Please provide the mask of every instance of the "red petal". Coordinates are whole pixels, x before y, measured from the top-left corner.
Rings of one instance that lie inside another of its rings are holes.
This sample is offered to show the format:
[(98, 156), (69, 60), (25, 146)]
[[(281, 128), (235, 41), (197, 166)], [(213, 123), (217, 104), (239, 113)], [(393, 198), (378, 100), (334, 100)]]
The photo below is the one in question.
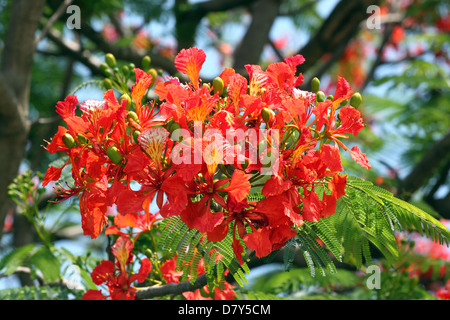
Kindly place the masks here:
[(275, 196), (273, 195), (278, 195), (291, 188), (292, 184), (293, 183), (289, 180), (285, 180), (281, 177), (277, 175), (273, 175), (264, 185), (262, 190), (262, 194), (266, 197)]
[(127, 214), (120, 214), (120, 213), (115, 216), (114, 221), (115, 225), (119, 228), (136, 227), (137, 227), (137, 217), (136, 215), (131, 213)]
[(138, 114), (139, 116), (140, 114), (141, 106), (142, 102), (142, 99), (145, 94), (146, 91), (151, 84), (153, 80), (153, 77), (148, 73), (138, 68), (134, 68), (135, 73), (136, 77), (136, 81), (131, 90), (131, 97), (135, 103), (136, 105), (136, 110)]
[(322, 205), (318, 196), (316, 192), (312, 191), (307, 194), (303, 200), (303, 209), (302, 213), (303, 219), (312, 222), (318, 222), (321, 217)]
[(225, 68), (219, 76), (224, 82), (224, 86), (228, 86), (230, 81), (230, 77), (235, 74), (235, 70), (232, 68)]
[(137, 281), (140, 283), (144, 281), (147, 277), (149, 273), (151, 270), (152, 265), (151, 261), (147, 258), (146, 258), (141, 261), (141, 265), (140, 269), (138, 273)]
[(302, 55), (298, 54), (297, 55), (289, 57), (285, 59), (284, 60), (287, 65), (291, 67), (291, 69), (296, 70), (297, 66), (304, 63), (305, 62), (305, 58)]
[(200, 232), (204, 233), (207, 232), (211, 232), (218, 225), (223, 221), (224, 217), (223, 213), (219, 212), (212, 212), (209, 206), (210, 197), (204, 196), (199, 202), (189, 203), (186, 207), (180, 214), (181, 219), (183, 220), (190, 229), (196, 229)]
[(249, 180), (249, 175), (245, 174), (245, 172), (240, 170), (235, 170), (231, 178), (230, 184), (225, 188), (218, 191), (228, 192), (228, 196), (234, 198), (234, 202), (240, 202), (246, 198), (249, 193), (251, 186)]
[(67, 133), (67, 129), (66, 128), (62, 126), (58, 126), (58, 130), (56, 134), (54, 136), (51, 141), (45, 148), (50, 154), (61, 151), (67, 151), (68, 149), (64, 144), (62, 140), (62, 136), (66, 133)]
[(270, 230), (266, 228), (262, 228), (255, 230), (251, 233), (246, 234), (244, 237), (244, 241), (247, 246), (250, 250), (254, 250), (257, 257), (261, 258), (266, 256), (272, 252), (272, 244), (269, 238), (270, 234)]
[(90, 289), (83, 295), (82, 300), (103, 300), (107, 298), (102, 294), (100, 290), (94, 290)]
[(340, 104), (341, 102), (346, 100), (350, 98), (352, 96), (353, 92), (351, 87), (349, 83), (343, 78), (338, 76), (337, 79), (336, 91), (333, 97), (333, 102), (337, 101), (336, 104)]
[(361, 116), (360, 112), (351, 106), (345, 106), (341, 108), (339, 114), (339, 118), (341, 121), (339, 128), (335, 130), (335, 132), (342, 133), (350, 133), (356, 136), (365, 126), (364, 122)]
[(70, 161), (67, 161), (61, 168), (57, 168), (53, 166), (51, 166), (47, 169), (42, 186), (44, 187), (51, 181), (55, 181), (59, 179), (61, 175), (63, 169), (67, 164)]
[(340, 154), (338, 145), (336, 143), (333, 148), (333, 146), (329, 144), (323, 144), (320, 151), (321, 157), (321, 158), (324, 163), (331, 171), (336, 172), (340, 172), (344, 170), (343, 166), (342, 166)]
[(93, 281), (96, 285), (100, 285), (105, 282), (109, 280), (113, 275), (114, 271), (114, 264), (112, 261), (106, 260), (102, 260), (100, 264), (95, 267), (91, 274), (91, 277)]
[(228, 222), (223, 222), (215, 227), (212, 231), (207, 233), (207, 237), (209, 241), (216, 241), (218, 242), (224, 239), (228, 232)]
[(78, 99), (75, 95), (71, 95), (66, 97), (64, 101), (61, 101), (57, 102), (56, 108), (56, 112), (60, 115), (62, 119), (64, 119), (70, 116), (75, 116), (75, 111), (78, 103)]
[(201, 71), (202, 66), (206, 59), (206, 55), (204, 51), (195, 47), (187, 49), (182, 49), (175, 58), (175, 61), (174, 61), (176, 69), (188, 76), (194, 86), (198, 88), (199, 75), (200, 69)]
[(235, 254), (235, 255), (242, 266), (243, 262), (242, 255), (244, 251), (244, 249), (241, 243), (238, 239), (233, 238), (232, 247)]
[(126, 236), (120, 236), (116, 241), (111, 247), (111, 251), (114, 256), (118, 261), (119, 265), (123, 268), (129, 263), (131, 256), (131, 252), (134, 246), (131, 240)]
[(369, 169), (371, 168), (371, 166), (368, 162), (368, 158), (367, 158), (366, 154), (361, 152), (358, 146), (354, 146), (351, 150), (350, 152), (351, 158), (359, 164), (364, 168)]
[(328, 187), (335, 195), (337, 199), (338, 199), (346, 194), (345, 191), (346, 184), (347, 180), (347, 175), (335, 175), (331, 181), (329, 182)]

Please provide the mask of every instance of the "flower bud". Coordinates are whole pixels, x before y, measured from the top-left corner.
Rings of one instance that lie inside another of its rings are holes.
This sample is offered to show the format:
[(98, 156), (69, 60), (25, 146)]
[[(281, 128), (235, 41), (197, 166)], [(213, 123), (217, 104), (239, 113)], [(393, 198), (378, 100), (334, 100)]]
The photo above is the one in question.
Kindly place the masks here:
[(89, 141), (88, 140), (83, 134), (79, 133), (77, 136), (77, 138), (80, 144), (85, 144)]
[(108, 66), (112, 68), (114, 68), (116, 65), (116, 60), (114, 55), (110, 53), (107, 53), (105, 56), (105, 61)]
[(142, 69), (144, 70), (148, 70), (150, 67), (151, 62), (151, 58), (147, 55), (143, 57), (142, 62)]
[(330, 94), (331, 95), (328, 95), (326, 99), (331, 100), (333, 100), (334, 96)]
[(70, 149), (71, 148), (76, 145), (74, 139), (71, 134), (67, 133), (66, 133), (62, 136), (62, 140), (65, 146)]
[(122, 100), (126, 100), (127, 102), (126, 107), (127, 111), (130, 107), (132, 102), (131, 100), (131, 97), (127, 94), (123, 94), (120, 98), (120, 102)]
[(107, 78), (105, 78), (103, 82), (104, 87), (108, 90), (113, 88), (113, 85), (111, 79)]
[(139, 119), (137, 115), (134, 111), (129, 111), (127, 114), (127, 119), (131, 119), (138, 123), (139, 123)]
[(152, 81), (151, 85), (152, 87), (155, 83), (157, 78), (158, 73), (156, 69), (152, 68), (148, 70), (148, 72), (152, 77)]
[(168, 130), (171, 134), (172, 133), (176, 130), (180, 129), (181, 128), (180, 124), (174, 121), (173, 121), (169, 124), (168, 129)]
[(354, 108), (358, 108), (362, 101), (362, 97), (360, 93), (358, 91), (351, 96), (350, 103), (350, 105), (354, 107)]
[(119, 150), (114, 146), (108, 146), (106, 151), (107, 155), (111, 161), (117, 164), (121, 163), (122, 159), (122, 155), (121, 155)]
[(125, 77), (128, 77), (130, 73), (130, 70), (128, 66), (127, 65), (123, 65), (121, 69), (122, 72)]
[(137, 130), (135, 130), (132, 135), (133, 137), (133, 141), (137, 144), (139, 144), (138, 138), (141, 132)]
[(264, 122), (267, 123), (275, 116), (274, 112), (270, 109), (266, 107), (264, 107), (261, 112), (261, 115)]
[(311, 82), (311, 87), (313, 92), (316, 93), (319, 91), (320, 85), (320, 80), (316, 77), (314, 77)]
[(325, 95), (323, 91), (318, 91), (316, 95), (317, 102), (324, 102), (325, 100)]
[(101, 72), (105, 74), (106, 75), (110, 74), (109, 68), (107, 64), (105, 63), (101, 63), (99, 67)]
[(213, 83), (214, 93), (219, 93), (219, 95), (221, 95), (223, 94), (224, 84), (223, 80), (219, 77), (215, 77), (217, 78), (214, 78)]

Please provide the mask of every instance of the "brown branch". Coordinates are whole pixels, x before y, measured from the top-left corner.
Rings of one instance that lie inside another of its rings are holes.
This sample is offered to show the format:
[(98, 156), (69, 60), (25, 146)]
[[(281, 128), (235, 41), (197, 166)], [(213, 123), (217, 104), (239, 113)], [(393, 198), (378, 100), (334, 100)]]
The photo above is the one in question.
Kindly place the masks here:
[(44, 39), (48, 32), (52, 27), (55, 22), (65, 13), (65, 9), (74, 1), (72, 0), (65, 0), (57, 9), (49, 19), (46, 24), (42, 30), (40, 35), (39, 36), (35, 41), (35, 45), (36, 45), (43, 39)]
[(167, 295), (178, 295), (188, 291), (193, 291), (197, 289), (201, 288), (207, 284), (207, 279), (206, 274), (202, 274), (204, 275), (199, 276), (194, 283), (189, 282), (191, 281), (186, 281), (178, 283), (170, 283), (165, 285), (157, 286), (153, 286), (139, 289), (136, 293), (136, 300), (141, 300), (164, 296)]
[(234, 55), (234, 67), (238, 73), (243, 74), (247, 73), (244, 67), (247, 64), (257, 64), (259, 61), (264, 47), (269, 41), (269, 32), (278, 14), (280, 4), (280, 0), (259, 0), (252, 5), (252, 21), (245, 34), (240, 44), (236, 49)]
[(118, 59), (123, 60), (134, 63), (136, 66), (140, 66), (142, 59), (145, 55), (149, 55), (151, 59), (153, 67), (161, 68), (165, 70), (171, 74), (174, 74), (178, 72), (174, 66), (173, 61), (160, 55), (149, 52), (145, 50), (138, 50), (131, 47), (121, 47), (113, 43), (107, 41), (100, 32), (98, 32), (94, 29), (88, 24), (85, 22), (77, 32), (84, 36), (88, 39), (92, 41), (95, 46), (100, 50), (106, 53), (109, 52), (113, 54)]
[(381, 1), (371, 0), (341, 0), (336, 6), (328, 17), (324, 22), (316, 33), (304, 47), (298, 52), (307, 60), (297, 68), (299, 72), (304, 72), (320, 61), (324, 54), (332, 54), (342, 45), (346, 46), (359, 30), (360, 23), (367, 18), (366, 10), (369, 5), (377, 4)]
[(102, 61), (96, 57), (88, 50), (83, 50), (79, 43), (69, 39), (63, 37), (61, 33), (58, 30), (52, 29), (48, 31), (48, 38), (52, 41), (65, 53), (70, 57), (80, 62), (90, 69), (93, 74), (102, 75), (104, 74), (100, 70), (100, 65)]
[[(0, 147), (2, 151), (0, 155), (0, 226), (2, 225), (7, 213), (12, 207), (12, 203), (7, 194), (8, 186), (16, 176), (23, 158), (30, 124), (28, 119), (30, 83), (33, 60), (35, 49), (35, 35), (46, 0), (16, 0), (11, 3), (11, 15), (5, 40), (0, 68), (0, 93), (2, 97), (0, 101)], [(4, 229), (0, 228), (0, 238)]]
[(431, 176), (435, 170), (450, 153), (450, 130), (444, 137), (428, 149), (419, 162), (417, 162), (408, 175), (400, 182), (398, 196), (405, 200), (409, 200), (414, 192), (418, 190)]

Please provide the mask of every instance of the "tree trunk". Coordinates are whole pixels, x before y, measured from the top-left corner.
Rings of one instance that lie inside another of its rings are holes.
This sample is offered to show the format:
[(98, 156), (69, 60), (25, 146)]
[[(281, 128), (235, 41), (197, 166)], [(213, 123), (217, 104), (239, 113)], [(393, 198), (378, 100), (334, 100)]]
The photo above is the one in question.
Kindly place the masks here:
[(30, 81), (35, 47), (35, 35), (46, 0), (14, 0), (12, 4), (11, 14), (1, 62), (0, 73), (0, 125), (0, 224), (0, 238), (3, 231), (3, 222), (7, 214), (12, 207), (12, 203), (7, 194), (7, 187), (17, 175), (24, 155), (30, 123), (28, 118)]

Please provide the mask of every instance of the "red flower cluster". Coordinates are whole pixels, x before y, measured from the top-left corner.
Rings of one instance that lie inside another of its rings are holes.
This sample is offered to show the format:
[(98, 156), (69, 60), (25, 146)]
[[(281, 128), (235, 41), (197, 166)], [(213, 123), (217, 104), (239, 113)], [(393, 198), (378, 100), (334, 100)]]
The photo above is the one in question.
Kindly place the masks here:
[[(141, 261), (141, 266), (138, 273), (130, 275), (131, 271), (127, 270), (127, 266), (131, 263), (134, 257), (132, 253), (133, 245), (131, 240), (126, 235), (118, 238), (115, 244), (111, 247), (112, 253), (115, 258), (115, 263), (108, 260), (103, 260), (100, 265), (95, 267), (91, 275), (93, 280), (96, 285), (101, 285), (106, 283), (111, 300), (134, 300), (135, 296), (136, 288), (132, 286), (133, 282), (143, 282), (147, 277), (151, 269), (151, 264), (150, 260), (146, 258)], [(100, 290), (89, 290), (83, 295), (83, 300), (102, 300), (108, 297), (104, 296)]]
[[(62, 152), (68, 155), (67, 165), (71, 166), (73, 185), (58, 190), (64, 199), (75, 195), (79, 197), (84, 234), (96, 238), (106, 225), (107, 208), (117, 206), (116, 229), (108, 229), (112, 233), (119, 233), (118, 228), (129, 226), (146, 230), (150, 229), (156, 217), (180, 216), (187, 226), (207, 235), (209, 240), (220, 241), (232, 227), (234, 237), (233, 248), (238, 258), (242, 263), (243, 243), (260, 258), (281, 247), (296, 234), (295, 227), (302, 225), (303, 221), (316, 221), (334, 214), (337, 200), (345, 194), (346, 176), (342, 174), (340, 148), (349, 152), (350, 156), (364, 168), (370, 168), (366, 155), (356, 146), (350, 149), (341, 140), (358, 134), (364, 126), (360, 112), (346, 102), (352, 97), (352, 89), (345, 79), (338, 77), (336, 90), (333, 97), (319, 102), (315, 93), (304, 91), (297, 88), (303, 81), (303, 76), (296, 73), (297, 66), (303, 63), (303, 56), (297, 55), (271, 65), (265, 70), (256, 65), (247, 65), (248, 79), (228, 67), (211, 84), (202, 84), (198, 76), (207, 55), (200, 48), (183, 49), (175, 58), (175, 67), (190, 78), (190, 83), (182, 83), (178, 77), (168, 77), (167, 82), (160, 82), (153, 88), (161, 103), (145, 103), (144, 98), (152, 83), (152, 76), (140, 69), (134, 69), (136, 81), (131, 90), (131, 103), (125, 99), (118, 101), (112, 89), (105, 92), (103, 101), (87, 100), (78, 105), (76, 96), (70, 96), (56, 105), (56, 110), (68, 127), (61, 127), (46, 148), (51, 153)], [(44, 186), (50, 182), (58, 180), (64, 167), (58, 168), (51, 166), (45, 175)], [(250, 193), (261, 187), (264, 198), (259, 201), (248, 201)], [(154, 202), (159, 211), (150, 213), (150, 205)]]

